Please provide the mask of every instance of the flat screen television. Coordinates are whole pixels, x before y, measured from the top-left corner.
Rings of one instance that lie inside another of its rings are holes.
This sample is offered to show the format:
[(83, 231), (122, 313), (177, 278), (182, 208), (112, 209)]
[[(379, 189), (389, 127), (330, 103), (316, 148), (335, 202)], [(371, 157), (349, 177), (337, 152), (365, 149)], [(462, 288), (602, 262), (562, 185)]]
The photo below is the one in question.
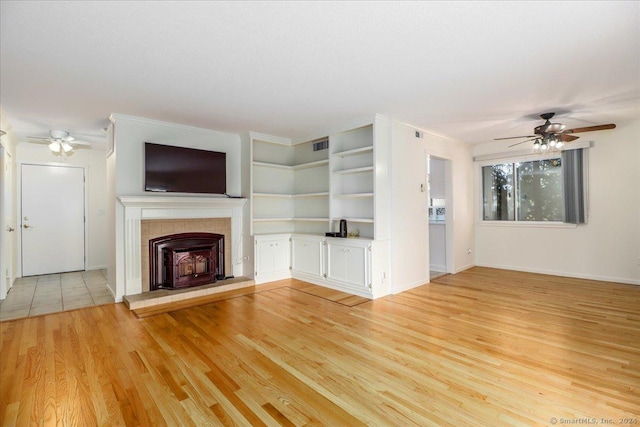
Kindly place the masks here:
[(158, 192), (199, 193), (212, 194), (226, 194), (226, 153), (213, 151), (165, 145), (146, 142), (144, 154), (145, 158), (145, 191)]

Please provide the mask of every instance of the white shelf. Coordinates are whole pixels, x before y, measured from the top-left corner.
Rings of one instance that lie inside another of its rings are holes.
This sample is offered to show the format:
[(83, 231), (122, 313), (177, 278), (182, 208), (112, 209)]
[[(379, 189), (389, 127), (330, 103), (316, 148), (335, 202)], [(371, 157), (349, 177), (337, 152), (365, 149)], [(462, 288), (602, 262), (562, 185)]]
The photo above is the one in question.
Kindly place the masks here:
[(253, 164), (255, 166), (273, 168), (277, 169), (292, 170), (291, 166), (273, 163), (262, 162), (254, 161)]
[[(348, 221), (348, 222), (365, 223), (374, 223), (374, 219), (372, 218), (352, 218), (346, 217), (348, 218), (340, 218), (340, 219), (344, 219)], [(339, 221), (339, 219), (333, 219), (336, 221)]]
[(327, 159), (323, 159), (325, 160), (321, 160), (302, 164), (300, 164), (292, 166), (293, 171), (294, 170), (298, 170), (316, 167), (324, 166), (329, 164), (329, 160)]
[(316, 193), (289, 194), (267, 193), (253, 193), (253, 197), (272, 198), (284, 198), (288, 199), (293, 198), (303, 198), (324, 197), (328, 197), (330, 192), (318, 192)]
[(334, 171), (335, 174), (345, 175), (349, 174), (353, 174), (369, 172), (373, 171), (373, 166), (368, 166), (366, 167), (354, 168), (350, 169), (346, 169), (342, 170)]
[(309, 193), (295, 194), (291, 196), (294, 198), (303, 198), (322, 197), (327, 197), (329, 196), (329, 192), (319, 192), (315, 193)]
[(293, 196), (289, 194), (267, 193), (253, 193), (253, 197), (275, 198), (290, 198)]
[(346, 157), (354, 155), (367, 154), (365, 153), (373, 152), (373, 145), (369, 146), (353, 149), (340, 152), (332, 154), (332, 156), (337, 157)]
[[(303, 217), (285, 217), (263, 218), (258, 218), (254, 217), (253, 220), (255, 222), (288, 222), (292, 221), (305, 222), (329, 222), (329, 217), (307, 217), (309, 218)], [(364, 222), (362, 221), (354, 221), (355, 222)]]
[(312, 162), (295, 165), (286, 165), (275, 163), (262, 162), (254, 161), (253, 164), (255, 166), (272, 168), (288, 170), (298, 170), (328, 165), (329, 161), (330, 160), (326, 159)]
[(337, 194), (333, 197), (338, 198), (366, 198), (373, 197), (375, 193), (369, 192), (371, 193), (359, 193), (341, 194)]
[(295, 218), (289, 217), (269, 218), (258, 218), (254, 217), (253, 220), (255, 222), (284, 222), (293, 221), (294, 219)]

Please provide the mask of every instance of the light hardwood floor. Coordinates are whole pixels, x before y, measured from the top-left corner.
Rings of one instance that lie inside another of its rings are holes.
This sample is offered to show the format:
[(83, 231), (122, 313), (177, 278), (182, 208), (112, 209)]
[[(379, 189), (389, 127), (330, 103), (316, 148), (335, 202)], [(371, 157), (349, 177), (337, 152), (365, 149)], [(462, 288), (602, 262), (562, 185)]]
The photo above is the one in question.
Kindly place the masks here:
[(119, 303), (0, 323), (1, 339), (0, 417), (4, 426), (44, 425), (85, 426), (97, 425), (182, 426), (231, 425), (423, 426), (432, 425), (475, 426), (574, 424), (578, 419), (609, 419), (613, 425), (640, 423), (640, 287), (480, 268), (445, 276), (413, 290), (351, 307), (287, 286), (140, 319)]

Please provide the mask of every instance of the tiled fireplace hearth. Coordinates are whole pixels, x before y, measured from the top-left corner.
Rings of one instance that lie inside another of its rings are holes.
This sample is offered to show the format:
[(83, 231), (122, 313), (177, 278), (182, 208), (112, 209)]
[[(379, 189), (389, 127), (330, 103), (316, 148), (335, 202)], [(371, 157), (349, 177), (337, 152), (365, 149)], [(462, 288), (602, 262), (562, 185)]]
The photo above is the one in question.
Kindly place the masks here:
[(177, 233), (200, 232), (214, 233), (224, 235), (225, 244), (224, 263), (226, 276), (242, 276), (241, 264), (232, 262), (241, 258), (242, 226), (242, 208), (246, 199), (191, 197), (142, 196), (123, 197), (118, 198), (124, 207), (123, 224), (124, 238), (116, 243), (117, 262), (124, 264), (124, 289), (117, 293), (122, 296), (139, 294), (149, 291), (149, 240), (158, 237)]

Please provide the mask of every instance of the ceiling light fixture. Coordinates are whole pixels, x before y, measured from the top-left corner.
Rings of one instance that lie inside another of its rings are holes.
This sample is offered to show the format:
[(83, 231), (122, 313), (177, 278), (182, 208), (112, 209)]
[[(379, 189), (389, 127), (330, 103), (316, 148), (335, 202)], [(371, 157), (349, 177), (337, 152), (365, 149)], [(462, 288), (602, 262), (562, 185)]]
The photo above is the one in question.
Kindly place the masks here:
[(54, 153), (59, 153), (61, 148), (61, 144), (57, 141), (52, 141), (48, 146), (50, 150)]
[(533, 147), (534, 152), (538, 152), (559, 151), (563, 147), (564, 143), (561, 135), (551, 134), (549, 135), (545, 135), (541, 137), (534, 140)]

